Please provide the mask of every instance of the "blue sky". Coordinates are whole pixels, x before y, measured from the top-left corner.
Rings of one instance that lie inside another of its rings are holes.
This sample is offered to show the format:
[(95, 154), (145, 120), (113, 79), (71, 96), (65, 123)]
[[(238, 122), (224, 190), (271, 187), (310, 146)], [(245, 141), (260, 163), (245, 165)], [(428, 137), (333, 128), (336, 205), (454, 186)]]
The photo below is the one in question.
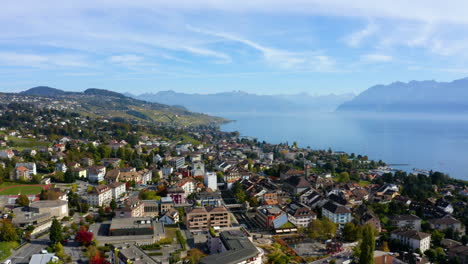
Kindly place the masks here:
[(434, 79), (440, 81), (447, 81), (468, 76), (468, 17), (465, 13), (468, 7), (467, 1), (379, 1), (363, 0), (350, 1), (332, 0), (323, 1), (315, 0), (186, 0), (170, 1), (130, 0), (30, 1), (3, 0), (0, 23), (0, 91), (17, 92), (40, 84), (68, 90), (80, 91), (90, 87), (102, 88), (122, 92), (140, 93), (167, 90), (194, 93), (208, 93), (237, 90), (263, 94), (287, 94), (303, 92), (318, 94), (360, 92), (372, 85), (401, 81)]

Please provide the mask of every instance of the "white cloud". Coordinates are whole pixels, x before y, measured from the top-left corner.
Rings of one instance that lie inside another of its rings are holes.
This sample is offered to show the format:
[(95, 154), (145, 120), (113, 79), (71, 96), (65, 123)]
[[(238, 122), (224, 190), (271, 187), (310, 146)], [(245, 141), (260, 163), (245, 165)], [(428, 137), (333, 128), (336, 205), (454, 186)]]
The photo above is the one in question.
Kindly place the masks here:
[(273, 66), (289, 70), (293, 69), (315, 71), (332, 71), (333, 69), (334, 61), (327, 56), (319, 54), (318, 52), (296, 52), (268, 47), (253, 41), (227, 33), (211, 31), (190, 26), (186, 27), (191, 31), (218, 37), (223, 39), (241, 43), (258, 51), (261, 53), (266, 62)]
[(378, 27), (375, 23), (371, 22), (369, 23), (368, 23), (366, 27), (361, 30), (354, 32), (345, 38), (346, 43), (350, 46), (355, 47), (359, 46), (362, 42), (365, 39), (373, 35), (378, 31)]
[(89, 66), (84, 57), (79, 55), (63, 54), (34, 54), (28, 53), (6, 52), (0, 52), (0, 64), (8, 66), (31, 67), (85, 67)]
[(119, 55), (111, 56), (108, 60), (114, 63), (125, 64), (134, 64), (143, 61), (143, 57), (135, 55), (129, 54), (125, 54), (123, 55)]
[(393, 61), (393, 57), (389, 55), (382, 54), (378, 54), (374, 53), (375, 54), (366, 54), (361, 56), (361, 61), (366, 62), (374, 63), (383, 62), (389, 62)]

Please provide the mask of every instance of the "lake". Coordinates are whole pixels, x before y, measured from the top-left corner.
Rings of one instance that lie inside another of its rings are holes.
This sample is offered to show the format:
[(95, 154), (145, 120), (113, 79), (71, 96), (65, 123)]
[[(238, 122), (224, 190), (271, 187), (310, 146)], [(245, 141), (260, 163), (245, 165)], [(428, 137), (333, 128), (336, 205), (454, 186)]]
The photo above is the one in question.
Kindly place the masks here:
[(324, 113), (210, 113), (236, 121), (221, 126), (222, 131), (239, 131), (242, 136), (249, 136), (272, 143), (288, 142), (292, 144), (296, 140), (301, 148), (309, 146), (314, 149), (326, 149), (330, 147), (334, 150), (364, 155), (368, 155), (370, 159), (382, 160), (388, 164), (409, 164), (406, 166), (394, 167), (406, 170), (414, 168), (442, 171), (456, 178), (468, 180), (468, 121), (467, 117), (441, 116), (430, 116), (399, 114), (372, 114)]

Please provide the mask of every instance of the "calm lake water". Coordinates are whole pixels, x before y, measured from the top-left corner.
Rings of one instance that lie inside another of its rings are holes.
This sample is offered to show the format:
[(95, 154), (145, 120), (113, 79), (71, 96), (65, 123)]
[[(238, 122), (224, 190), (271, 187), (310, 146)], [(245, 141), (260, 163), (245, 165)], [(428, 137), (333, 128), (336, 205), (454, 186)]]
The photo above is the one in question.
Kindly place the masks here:
[(309, 146), (315, 149), (328, 149), (330, 146), (333, 150), (366, 155), (371, 159), (384, 161), (389, 164), (410, 164), (403, 167), (394, 167), (407, 170), (414, 168), (438, 170), (447, 173), (453, 177), (468, 180), (468, 117), (438, 116), (412, 116), (400, 114), (387, 115), (328, 113), (217, 113), (211, 113), (236, 121), (221, 126), (222, 131), (238, 131), (244, 136), (251, 136), (271, 143), (292, 142), (297, 141), (301, 147)]

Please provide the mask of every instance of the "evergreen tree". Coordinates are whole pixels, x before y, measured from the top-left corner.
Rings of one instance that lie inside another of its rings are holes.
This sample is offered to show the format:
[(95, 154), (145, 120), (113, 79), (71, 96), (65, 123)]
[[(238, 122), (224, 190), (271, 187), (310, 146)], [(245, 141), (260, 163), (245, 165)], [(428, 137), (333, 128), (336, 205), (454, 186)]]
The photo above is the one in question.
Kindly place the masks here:
[(71, 170), (69, 169), (65, 172), (64, 177), (64, 182), (68, 183), (72, 183), (75, 182), (75, 178)]
[(110, 203), (110, 207), (112, 210), (113, 211), (116, 209), (117, 205), (116, 201), (114, 200), (116, 199), (112, 199)]
[(53, 244), (58, 243), (56, 242), (61, 242), (63, 239), (62, 227), (59, 221), (55, 218), (54, 217), (50, 230), (50, 239)]
[(375, 239), (374, 232), (372, 228), (368, 223), (364, 228), (363, 231), (363, 238), (360, 245), (359, 244), (360, 249), (359, 260), (358, 264), (373, 264), (374, 262), (374, 256), (373, 256), (375, 248)]

